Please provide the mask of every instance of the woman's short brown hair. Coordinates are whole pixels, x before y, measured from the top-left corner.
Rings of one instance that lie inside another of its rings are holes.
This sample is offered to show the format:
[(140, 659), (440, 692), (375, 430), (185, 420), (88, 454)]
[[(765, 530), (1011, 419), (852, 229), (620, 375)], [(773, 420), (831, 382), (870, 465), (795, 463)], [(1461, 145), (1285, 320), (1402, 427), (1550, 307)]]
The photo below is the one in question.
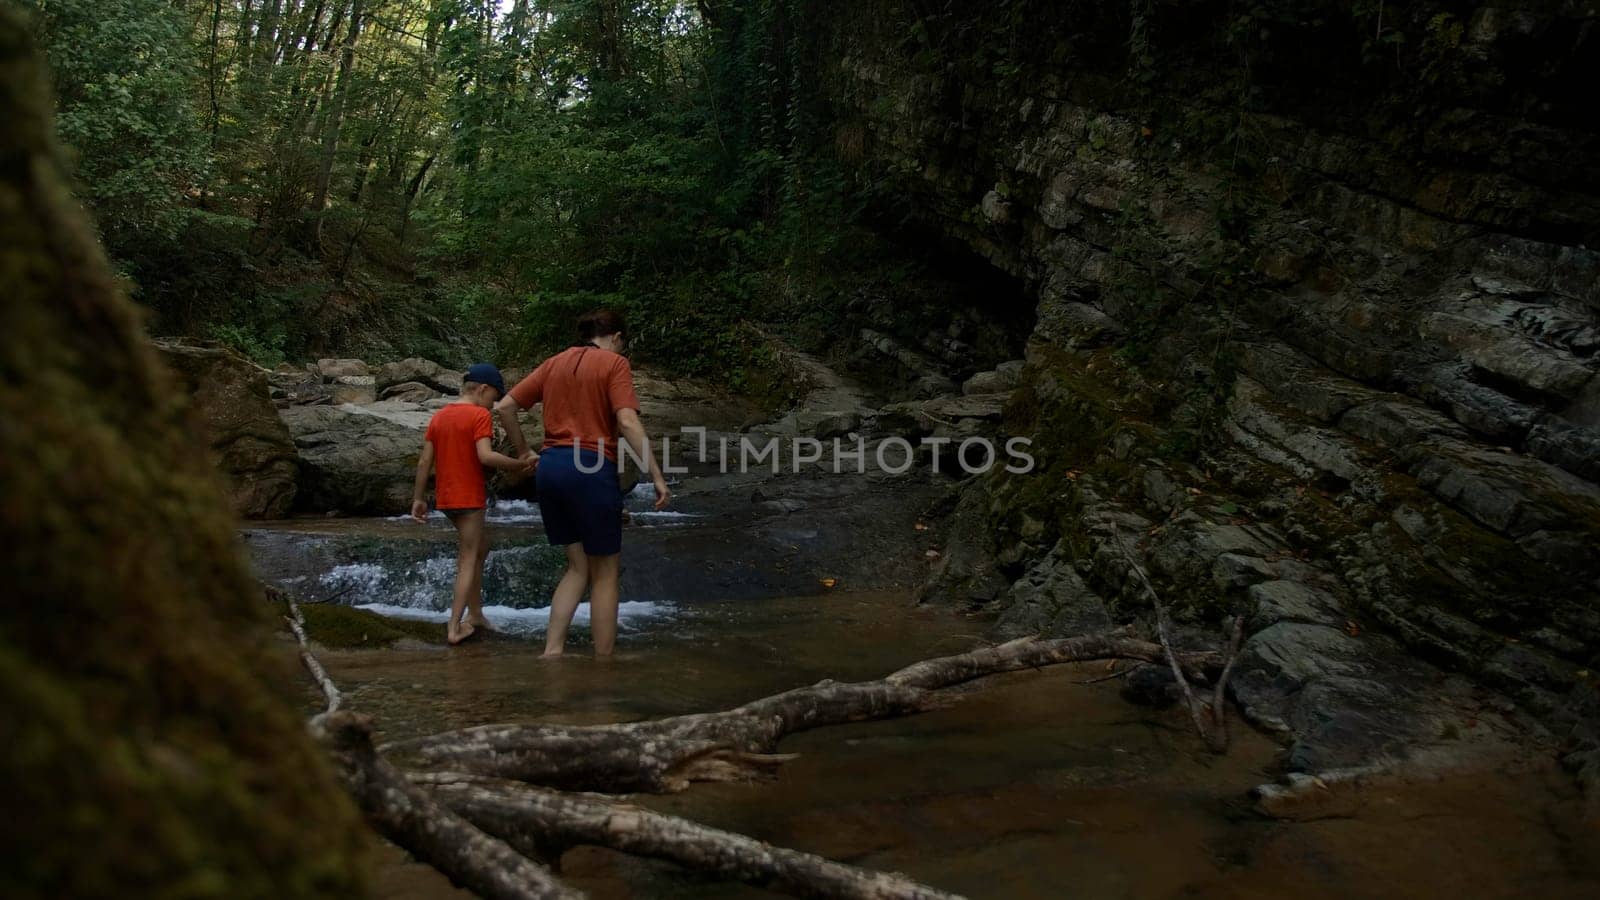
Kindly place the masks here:
[(596, 309), (582, 315), (577, 319), (578, 336), (581, 341), (590, 341), (596, 338), (624, 332), (625, 328), (623, 316), (614, 310), (606, 309)]

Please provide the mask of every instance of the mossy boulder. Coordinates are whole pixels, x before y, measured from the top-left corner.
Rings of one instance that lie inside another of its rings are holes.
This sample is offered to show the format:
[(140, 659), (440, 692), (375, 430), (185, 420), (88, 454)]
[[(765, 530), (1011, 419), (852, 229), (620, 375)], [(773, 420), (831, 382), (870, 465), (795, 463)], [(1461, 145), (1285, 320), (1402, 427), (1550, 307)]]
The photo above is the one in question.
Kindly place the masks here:
[(6, 711), (6, 739), (0, 742), (0, 787), (12, 812), (0, 821), (0, 895), (15, 898), (162, 896), (190, 898), (349, 897), (363, 894), (364, 830), (297, 712), (299, 673), (270, 628), (265, 601), (238, 554), (232, 514), (189, 403), (141, 333), (139, 311), (124, 297), (69, 190), (53, 140), (48, 85), (15, 7), (0, 4), (0, 261), (0, 457), (0, 564), (8, 578), (7, 602), (0, 604), (0, 703)]

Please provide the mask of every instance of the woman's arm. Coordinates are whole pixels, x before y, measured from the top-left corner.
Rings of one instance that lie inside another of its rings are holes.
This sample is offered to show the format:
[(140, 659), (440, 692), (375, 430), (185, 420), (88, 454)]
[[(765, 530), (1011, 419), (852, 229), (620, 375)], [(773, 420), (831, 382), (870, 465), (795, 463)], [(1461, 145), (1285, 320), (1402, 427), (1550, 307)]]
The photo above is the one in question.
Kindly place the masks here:
[(616, 418), (619, 431), (632, 449), (636, 457), (646, 460), (656, 493), (655, 509), (660, 510), (668, 505), (671, 495), (663, 475), (655, 458), (648, 451), (648, 439), (636, 409), (626, 408), (617, 409)]
[(508, 394), (496, 403), (495, 409), (514, 448), (518, 459), (527, 459), (531, 454), (520, 425), (519, 414), (522, 408), (514, 398)]
[(434, 460), (434, 448), (431, 442), (425, 440), (419, 459), (415, 478), (411, 514), (412, 518), (419, 522), (426, 522), (428, 511), (425, 496), (428, 477), (431, 471)]

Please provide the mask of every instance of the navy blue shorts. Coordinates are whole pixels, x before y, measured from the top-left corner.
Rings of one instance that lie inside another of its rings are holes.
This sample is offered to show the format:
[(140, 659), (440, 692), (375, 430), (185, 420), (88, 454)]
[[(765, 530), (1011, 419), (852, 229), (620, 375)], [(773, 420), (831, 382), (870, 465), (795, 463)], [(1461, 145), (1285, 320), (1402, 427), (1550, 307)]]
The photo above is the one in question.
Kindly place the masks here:
[(621, 549), (623, 501), (616, 463), (606, 459), (595, 449), (582, 449), (575, 454), (572, 447), (557, 447), (541, 453), (536, 473), (538, 500), (544, 527), (550, 544), (561, 546), (581, 542), (585, 553), (594, 556), (617, 554)]

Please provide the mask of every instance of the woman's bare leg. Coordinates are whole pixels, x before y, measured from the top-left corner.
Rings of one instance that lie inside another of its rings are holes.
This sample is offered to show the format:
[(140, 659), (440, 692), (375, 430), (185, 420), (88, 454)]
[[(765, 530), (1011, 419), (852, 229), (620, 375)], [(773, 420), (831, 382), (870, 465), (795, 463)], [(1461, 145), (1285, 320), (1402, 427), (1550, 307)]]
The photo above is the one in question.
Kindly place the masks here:
[(552, 596), (550, 616), (544, 656), (556, 656), (562, 654), (569, 625), (589, 583), (589, 558), (583, 552), (581, 542), (566, 545), (567, 566)]
[(462, 621), (468, 602), (476, 602), (477, 593), (481, 588), (481, 564), (485, 514), (482, 510), (450, 517), (458, 533), (458, 550), (452, 609), (447, 628), (447, 642), (454, 645), (470, 636), (475, 628), (470, 624)]
[(591, 631), (594, 643), (594, 652), (597, 657), (607, 656), (613, 653), (618, 625), (620, 553), (603, 556), (588, 556), (588, 564), (591, 583)]

